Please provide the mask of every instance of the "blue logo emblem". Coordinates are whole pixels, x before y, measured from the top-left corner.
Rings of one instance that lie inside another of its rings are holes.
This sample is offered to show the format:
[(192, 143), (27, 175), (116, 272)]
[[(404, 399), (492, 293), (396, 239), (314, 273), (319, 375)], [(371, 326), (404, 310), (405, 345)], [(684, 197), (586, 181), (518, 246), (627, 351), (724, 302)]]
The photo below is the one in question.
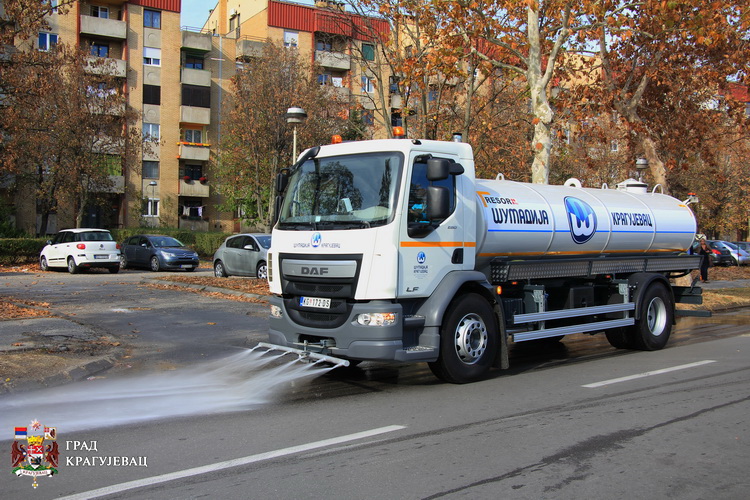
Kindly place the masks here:
[(319, 247), (322, 241), (322, 237), (320, 233), (319, 232), (315, 232), (312, 236), (311, 243), (312, 247), (316, 248)]
[(426, 256), (425, 253), (420, 251), (417, 255), (417, 260), (419, 264), (423, 264), (426, 260)]
[(591, 206), (582, 200), (572, 197), (566, 197), (564, 200), (566, 209), (568, 216), (568, 220), (572, 237), (575, 243), (582, 244), (590, 240), (595, 235), (597, 223), (596, 215)]

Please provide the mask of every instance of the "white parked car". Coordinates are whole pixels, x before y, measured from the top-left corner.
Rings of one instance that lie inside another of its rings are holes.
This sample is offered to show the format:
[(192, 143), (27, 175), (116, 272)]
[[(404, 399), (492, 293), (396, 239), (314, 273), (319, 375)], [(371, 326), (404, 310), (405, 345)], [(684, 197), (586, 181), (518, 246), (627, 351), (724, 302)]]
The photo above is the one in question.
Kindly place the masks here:
[(107, 268), (110, 273), (117, 273), (120, 268), (120, 246), (113, 238), (110, 232), (102, 229), (82, 228), (61, 230), (52, 240), (47, 241), (47, 245), (42, 250), (40, 256), (40, 268), (45, 271), (51, 268), (67, 268), (71, 274), (77, 273), (82, 269), (95, 268)]

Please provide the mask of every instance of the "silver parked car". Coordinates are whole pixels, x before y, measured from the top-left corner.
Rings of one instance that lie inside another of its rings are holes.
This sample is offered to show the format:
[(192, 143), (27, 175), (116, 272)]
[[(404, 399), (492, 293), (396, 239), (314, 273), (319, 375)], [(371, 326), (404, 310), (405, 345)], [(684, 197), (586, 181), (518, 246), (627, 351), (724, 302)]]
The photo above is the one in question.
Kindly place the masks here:
[(730, 248), (730, 253), (732, 257), (734, 265), (746, 265), (750, 264), (750, 253), (743, 249), (735, 243), (724, 241), (720, 242), (726, 247)]
[(270, 234), (254, 233), (247, 233), (230, 236), (222, 243), (213, 256), (214, 273), (216, 277), (243, 276), (256, 277), (260, 279), (267, 279), (267, 268), (268, 250), (271, 244), (271, 238)]

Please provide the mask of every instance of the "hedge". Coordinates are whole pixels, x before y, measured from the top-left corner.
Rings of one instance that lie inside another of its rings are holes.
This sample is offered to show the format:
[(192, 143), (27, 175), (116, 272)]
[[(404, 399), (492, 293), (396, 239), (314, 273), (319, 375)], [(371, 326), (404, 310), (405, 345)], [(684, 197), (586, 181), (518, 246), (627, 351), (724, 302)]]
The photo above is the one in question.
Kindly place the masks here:
[(38, 262), (39, 255), (46, 243), (47, 238), (0, 238), (0, 264), (5, 265), (9, 265), (28, 264)]

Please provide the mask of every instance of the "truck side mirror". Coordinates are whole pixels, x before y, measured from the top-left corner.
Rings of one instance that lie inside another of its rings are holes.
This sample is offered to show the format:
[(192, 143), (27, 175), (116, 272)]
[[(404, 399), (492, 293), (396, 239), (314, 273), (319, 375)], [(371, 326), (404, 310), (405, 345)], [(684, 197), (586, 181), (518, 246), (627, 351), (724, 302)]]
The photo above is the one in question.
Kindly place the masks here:
[(288, 170), (284, 169), (276, 176), (276, 192), (281, 194), (285, 190), (289, 180), (289, 174)]
[(450, 194), (448, 188), (437, 186), (429, 186), (427, 190), (427, 217), (431, 222), (433, 221), (446, 219), (450, 214)]
[(464, 169), (463, 166), (451, 160), (439, 158), (431, 158), (427, 160), (427, 167), (426, 176), (429, 181), (438, 181), (446, 179), (451, 175), (460, 175), (464, 173)]
[(427, 165), (426, 176), (429, 181), (437, 181), (447, 179), (450, 174), (450, 163), (448, 159), (432, 158), (427, 161)]

